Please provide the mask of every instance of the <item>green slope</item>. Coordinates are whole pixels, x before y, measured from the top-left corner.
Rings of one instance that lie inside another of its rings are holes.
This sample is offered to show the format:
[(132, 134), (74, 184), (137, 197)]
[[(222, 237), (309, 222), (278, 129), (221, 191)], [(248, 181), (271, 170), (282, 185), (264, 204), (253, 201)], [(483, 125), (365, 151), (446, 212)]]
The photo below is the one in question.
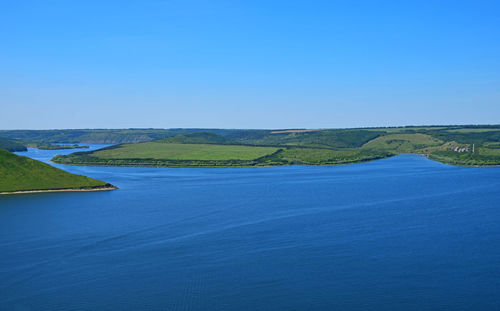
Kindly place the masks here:
[(25, 145), (20, 141), (17, 140), (0, 137), (0, 149), (4, 149), (8, 151), (15, 152), (22, 151), (26, 151), (27, 149)]
[(226, 138), (238, 143), (260, 145), (285, 146), (297, 146), (323, 148), (354, 148), (359, 147), (371, 140), (385, 133), (381, 131), (353, 130), (322, 130), (303, 132), (277, 131), (253, 131), (249, 133), (244, 132), (239, 132), (228, 134)]
[(424, 134), (416, 133), (414, 134), (391, 134), (383, 136), (378, 137), (370, 141), (363, 145), (363, 149), (384, 150), (393, 152), (398, 153), (419, 153), (422, 149), (432, 147), (436, 147), (442, 145), (444, 142), (431, 136)]
[(101, 158), (108, 159), (143, 158), (149, 158), (171, 160), (253, 160), (260, 157), (265, 156), (277, 151), (277, 148), (267, 147), (260, 147), (233, 145), (190, 144), (163, 143), (157, 142), (145, 142), (147, 143), (129, 144), (122, 145), (118, 148), (108, 149), (93, 152), (93, 155)]
[(79, 152), (64, 156), (60, 155), (53, 158), (52, 160), (57, 163), (70, 164), (93, 165), (164, 166), (252, 166), (260, 162), (262, 158), (269, 156), (279, 151), (279, 148), (271, 147), (263, 147), (236, 145), (196, 144), (183, 144), (168, 142), (155, 141), (142, 143), (118, 145), (90, 152)]
[(16, 155), (0, 148), (0, 192), (7, 192), (37, 190), (62, 189), (85, 189), (111, 187), (112, 186), (102, 181), (79, 175), (72, 174), (51, 166), (42, 162), (25, 157)]
[(500, 166), (500, 149), (492, 149), (488, 148), (478, 147), (474, 153), (470, 152), (466, 152), (462, 153), (456, 152), (449, 150), (440, 150), (432, 152), (429, 156), (430, 159), (445, 163), (454, 165), (469, 166)]
[(202, 132), (198, 133), (195, 133), (183, 135), (179, 135), (158, 140), (155, 142), (167, 143), (190, 144), (226, 144), (231, 142), (231, 141), (222, 136), (214, 133), (206, 132)]
[(345, 149), (341, 150), (302, 148), (290, 148), (282, 151), (278, 156), (289, 164), (318, 165), (333, 165), (355, 163), (368, 161), (385, 158), (392, 156), (394, 154), (387, 152), (379, 152), (367, 151), (356, 149), (349, 150)]

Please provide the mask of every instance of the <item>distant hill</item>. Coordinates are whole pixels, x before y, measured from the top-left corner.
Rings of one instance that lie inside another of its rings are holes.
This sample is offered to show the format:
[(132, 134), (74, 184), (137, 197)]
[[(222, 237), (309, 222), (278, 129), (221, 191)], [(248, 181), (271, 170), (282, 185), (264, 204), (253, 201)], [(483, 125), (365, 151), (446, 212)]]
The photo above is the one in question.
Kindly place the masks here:
[(11, 152), (16, 152), (27, 151), (27, 147), (30, 147), (45, 150), (73, 149), (88, 148), (90, 146), (84, 146), (73, 144), (75, 145), (63, 145), (55, 144), (40, 142), (28, 142), (15, 139), (11, 139), (2, 137), (0, 137), (0, 149), (4, 149)]
[(115, 144), (144, 142), (182, 135), (187, 136), (194, 133), (210, 133), (219, 135), (231, 143), (261, 145), (302, 146), (329, 148), (357, 148), (378, 137), (393, 134), (425, 134), (442, 141), (454, 141), (464, 144), (474, 143), (479, 144), (490, 142), (500, 141), (500, 125), (454, 125), (452, 126), (416, 126), (342, 129), (318, 129), (314, 130), (300, 129), (269, 130), (255, 129), (212, 129), (190, 128), (154, 129), (77, 129), (55, 130), (0, 130), (0, 137), (19, 140), (24, 142), (86, 144)]
[(378, 137), (370, 141), (363, 145), (363, 149), (388, 150), (398, 153), (412, 153), (418, 151), (419, 149), (439, 146), (443, 144), (443, 141), (440, 140), (428, 135), (419, 133), (414, 133), (412, 134), (391, 134)]
[(179, 135), (158, 140), (154, 141), (157, 142), (169, 143), (192, 144), (226, 144), (231, 142), (231, 140), (217, 134), (208, 132), (202, 132), (198, 133), (195, 133), (183, 135)]
[(21, 142), (16, 140), (4, 138), (0, 137), (0, 149), (3, 149), (12, 152), (26, 151), (27, 149), (25, 145)]
[(65, 189), (80, 190), (89, 190), (112, 189), (116, 187), (101, 181), (84, 176), (72, 174), (39, 161), (25, 157), (16, 155), (0, 148), (0, 192), (11, 192), (41, 190), (61, 190)]
[(340, 129), (338, 130), (331, 130), (299, 131), (270, 131), (263, 133), (253, 132), (253, 135), (247, 135), (243, 132), (239, 138), (236, 134), (231, 134), (226, 137), (238, 142), (247, 144), (264, 145), (297, 146), (327, 148), (354, 148), (359, 147), (371, 140), (386, 133), (383, 131), (375, 131), (350, 129), (344, 130)]
[(57, 143), (63, 143), (98, 144), (110, 144), (131, 143), (144, 142), (179, 135), (184, 135), (202, 132), (209, 132), (224, 136), (231, 133), (239, 130), (221, 129), (68, 129), (66, 130), (0, 130), (0, 137), (32, 142)]

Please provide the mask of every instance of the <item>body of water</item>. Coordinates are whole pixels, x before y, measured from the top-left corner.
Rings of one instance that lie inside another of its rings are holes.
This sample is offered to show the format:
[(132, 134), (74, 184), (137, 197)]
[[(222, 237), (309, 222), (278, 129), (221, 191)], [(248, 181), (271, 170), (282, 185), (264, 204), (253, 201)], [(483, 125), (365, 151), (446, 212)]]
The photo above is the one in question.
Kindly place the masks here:
[[(103, 180), (118, 186), (120, 190), (105, 192), (46, 193), (0, 196), (0, 310), (420, 310), (500, 310), (500, 168), (472, 168), (448, 166), (416, 155), (404, 155), (363, 164), (323, 167), (197, 168), (88, 167), (55, 165), (71, 172)], [(47, 161), (55, 154), (70, 153), (76, 150), (30, 150), (21, 154)]]

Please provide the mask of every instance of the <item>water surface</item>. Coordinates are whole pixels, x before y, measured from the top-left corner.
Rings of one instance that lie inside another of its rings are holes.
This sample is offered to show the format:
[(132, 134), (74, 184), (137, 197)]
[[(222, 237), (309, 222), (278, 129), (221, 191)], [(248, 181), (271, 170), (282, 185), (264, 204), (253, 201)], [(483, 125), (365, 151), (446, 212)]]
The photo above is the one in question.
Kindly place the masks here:
[[(406, 155), (362, 164), (324, 167), (186, 168), (92, 167), (55, 165), (71, 172), (107, 181), (119, 187), (117, 191), (103, 192), (48, 193), (0, 196), (0, 310), (499, 310), (500, 303), (500, 168), (472, 168), (448, 166), (419, 156)], [(31, 150), (22, 154), (46, 161), (56, 154), (70, 153), (76, 150)]]

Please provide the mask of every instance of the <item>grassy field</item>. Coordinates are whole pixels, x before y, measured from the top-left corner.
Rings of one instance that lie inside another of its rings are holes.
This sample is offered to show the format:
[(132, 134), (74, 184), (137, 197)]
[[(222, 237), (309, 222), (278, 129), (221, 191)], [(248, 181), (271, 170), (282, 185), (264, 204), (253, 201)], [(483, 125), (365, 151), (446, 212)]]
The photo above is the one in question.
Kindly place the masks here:
[(383, 158), (394, 155), (390, 153), (366, 151), (356, 149), (352, 150), (336, 150), (320, 148), (308, 148), (288, 147), (284, 148), (235, 145), (193, 144), (185, 144), (154, 142), (119, 145), (91, 152), (76, 153), (65, 156), (57, 156), (52, 160), (58, 163), (88, 165), (145, 166), (198, 167), (235, 166), (262, 166), (298, 164), (313, 165), (327, 165), (353, 163)]
[(490, 155), (478, 153), (479, 152), (473, 153), (461, 153), (450, 151), (437, 151), (430, 154), (429, 157), (430, 159), (445, 163), (454, 165), (467, 166), (500, 166), (500, 157), (498, 154), (494, 155)]
[(491, 156), (500, 157), (500, 149), (496, 149), (486, 148), (480, 147), (482, 148), (478, 148), (477, 153), (482, 156)]
[(130, 144), (122, 145), (116, 148), (102, 150), (92, 153), (93, 156), (105, 159), (124, 159), (128, 158), (141, 159), (146, 159), (151, 158), (155, 159), (176, 160), (199, 160), (203, 161), (218, 160), (253, 160), (276, 152), (279, 148), (267, 147), (239, 146), (227, 145), (193, 144), (159, 143), (161, 142), (148, 142), (146, 143)]
[(279, 155), (282, 159), (291, 164), (325, 165), (332, 164), (340, 164), (353, 163), (383, 158), (390, 156), (393, 154), (378, 152), (379, 153), (369, 152), (365, 152), (358, 150), (340, 150), (318, 149), (304, 149), (288, 149), (284, 150)]
[(421, 149), (439, 145), (443, 144), (443, 141), (424, 134), (417, 133), (415, 134), (392, 134), (379, 137), (375, 138), (362, 146), (363, 149), (379, 150), (383, 150), (390, 151), (397, 153), (412, 153), (417, 152)]
[(239, 137), (237, 132), (227, 136), (235, 142), (239, 143), (260, 145), (283, 146), (297, 146), (335, 149), (344, 148), (356, 148), (377, 137), (385, 132), (358, 130), (320, 130), (322, 131), (296, 132), (286, 132), (271, 134), (274, 132), (262, 133), (256, 132), (253, 137), (244, 135), (243, 132)]
[(103, 187), (107, 185), (105, 182), (79, 175), (75, 175), (56, 168), (42, 162), (25, 157), (16, 155), (7, 151), (0, 149), (0, 192), (8, 192), (34, 190), (61, 189), (77, 189), (97, 187)]
[(488, 143), (484, 143), (483, 145), (485, 148), (494, 149), (500, 149), (500, 142), (486, 142)]

